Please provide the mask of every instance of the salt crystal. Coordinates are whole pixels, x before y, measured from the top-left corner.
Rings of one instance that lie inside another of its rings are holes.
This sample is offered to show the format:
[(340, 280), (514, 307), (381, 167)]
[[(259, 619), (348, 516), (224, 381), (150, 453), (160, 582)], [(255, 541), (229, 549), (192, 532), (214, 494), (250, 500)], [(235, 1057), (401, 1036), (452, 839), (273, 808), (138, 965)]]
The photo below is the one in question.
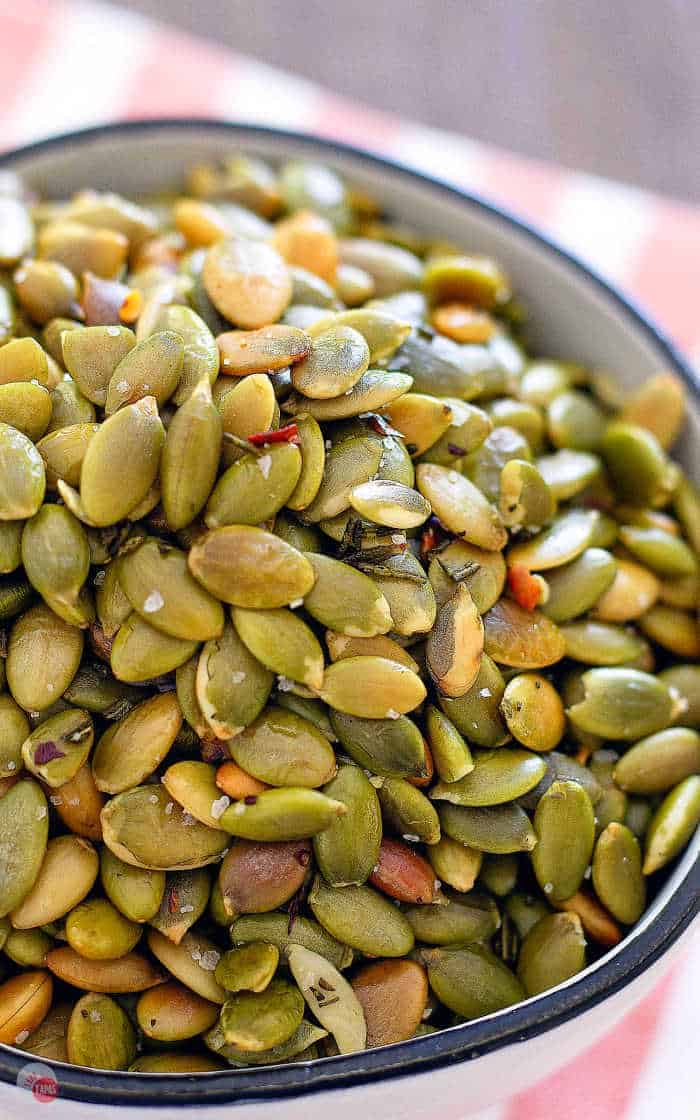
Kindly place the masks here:
[(258, 457), (257, 465), (261, 473), (266, 480), (267, 478), (268, 480), (272, 464), (272, 458), (270, 454)]
[(416, 843), (420, 841), (420, 837), (415, 834), (403, 834), (403, 839), (410, 842)]
[(51, 804), (55, 807), (57, 807), (63, 804), (63, 800), (61, 796), (57, 795), (53, 795), (49, 797), (49, 799)]
[(288, 678), (284, 676), (280, 675), (278, 678), (278, 687), (279, 691), (286, 692), (291, 691), (294, 686), (294, 682)]
[(13, 771), (16, 769), (16, 765), (18, 765), (13, 761), (9, 761), (7, 764), (7, 768), (9, 771)]
[(174, 807), (174, 802), (171, 801), (166, 804), (165, 809), (165, 814), (169, 816), (172, 814)]
[(220, 959), (220, 954), (214, 950), (209, 950), (204, 953), (201, 956), (200, 964), (202, 968), (208, 971), (214, 971)]
[(158, 799), (157, 795), (154, 794), (149, 796), (149, 802), (153, 804), (157, 804), (159, 799)]
[(183, 914), (194, 912), (194, 906), (189, 904), (180, 907), (180, 913)]
[(237, 670), (232, 673), (231, 676), (232, 683), (236, 685), (243, 683), (246, 679), (246, 675), (244, 671)]
[(222, 815), (230, 803), (230, 798), (224, 794), (223, 796), (213, 801), (211, 805), (211, 814), (214, 819), (218, 820)]
[(487, 699), (491, 697), (492, 693), (489, 689), (485, 687), (479, 691), (479, 697), (483, 699)]
[(290, 609), (297, 609), (303, 605), (303, 598), (298, 598), (291, 601), (289, 605)]
[(164, 605), (164, 601), (163, 597), (159, 591), (155, 590), (148, 595), (143, 604), (142, 610), (146, 613), (153, 613), (159, 611)]
[(396, 720), (400, 718), (400, 713), (391, 707), (386, 713), (386, 718), (393, 720)]
[(129, 391), (129, 384), (127, 380), (123, 379), (116, 384), (116, 389), (118, 393), (123, 394)]
[(543, 889), (545, 893), (549, 895), (553, 892), (554, 886), (552, 882), (548, 882), (544, 884)]
[(114, 337), (118, 337), (120, 334), (120, 328), (117, 326), (108, 326), (106, 332), (108, 336)]
[(44, 807), (42, 807), (37, 811), (36, 818), (38, 820), (43, 820), (47, 815), (48, 810)]
[(90, 1020), (93, 1022), (98, 1023), (102, 1021), (102, 1017), (100, 1013), (96, 1009), (92, 1009), (89, 1013)]
[(22, 1045), (30, 1035), (30, 1031), (25, 1029), (19, 1032), (14, 1041), (16, 1045)]

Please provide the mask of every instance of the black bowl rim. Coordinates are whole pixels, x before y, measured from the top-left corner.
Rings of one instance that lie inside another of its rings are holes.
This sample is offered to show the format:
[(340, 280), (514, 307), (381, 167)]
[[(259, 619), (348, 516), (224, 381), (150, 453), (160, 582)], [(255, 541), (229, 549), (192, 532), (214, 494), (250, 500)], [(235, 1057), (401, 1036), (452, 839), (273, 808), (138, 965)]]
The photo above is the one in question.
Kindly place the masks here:
[[(60, 1097), (92, 1103), (143, 1107), (209, 1105), (281, 1099), (313, 1092), (359, 1086), (383, 1079), (411, 1075), (474, 1059), (497, 1049), (541, 1035), (596, 1006), (642, 974), (672, 947), (700, 910), (700, 858), (696, 860), (655, 919), (609, 959), (603, 958), (592, 970), (567, 985), (502, 1012), (460, 1026), (379, 1049), (306, 1063), (186, 1075), (143, 1074), (137, 1077), (123, 1072), (97, 1071), (55, 1063)], [(636, 332), (641, 332), (663, 353), (667, 365), (685, 381), (693, 394), (700, 396), (700, 378), (661, 329), (629, 299), (576, 256), (501, 206), (401, 163), (348, 144), (304, 132), (197, 117), (131, 120), (100, 125), (51, 137), (0, 154), (0, 168), (8, 168), (22, 159), (106, 137), (113, 138), (162, 131), (204, 130), (254, 142), (256, 138), (293, 143), (317, 154), (340, 154), (423, 185), (438, 194), (485, 213), (559, 258), (605, 296)], [(0, 1079), (14, 1083), (32, 1057), (0, 1044)]]

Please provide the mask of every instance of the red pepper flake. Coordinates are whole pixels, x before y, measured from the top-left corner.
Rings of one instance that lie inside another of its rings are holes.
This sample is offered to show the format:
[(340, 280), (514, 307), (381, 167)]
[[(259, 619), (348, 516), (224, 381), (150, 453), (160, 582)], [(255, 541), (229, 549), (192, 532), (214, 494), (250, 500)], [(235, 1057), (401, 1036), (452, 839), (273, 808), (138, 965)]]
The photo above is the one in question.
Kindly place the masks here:
[(34, 761), (35, 765), (45, 765), (53, 760), (65, 757), (65, 752), (61, 751), (55, 742), (48, 741), (38, 744), (34, 753)]
[(524, 564), (514, 564), (508, 570), (508, 584), (514, 599), (522, 608), (528, 611), (534, 611), (540, 601), (541, 593), (541, 588), (539, 583)]
[(257, 795), (248, 795), (243, 799), (245, 804), (251, 806), (256, 804), (257, 800)]
[(168, 911), (172, 914), (178, 913), (180, 909), (180, 902), (179, 895), (175, 887), (171, 887), (168, 894)]
[(256, 433), (247, 437), (248, 442), (256, 446), (264, 446), (265, 444), (288, 443), (299, 444), (300, 440), (299, 437), (298, 426), (296, 422), (292, 422), (282, 428)]

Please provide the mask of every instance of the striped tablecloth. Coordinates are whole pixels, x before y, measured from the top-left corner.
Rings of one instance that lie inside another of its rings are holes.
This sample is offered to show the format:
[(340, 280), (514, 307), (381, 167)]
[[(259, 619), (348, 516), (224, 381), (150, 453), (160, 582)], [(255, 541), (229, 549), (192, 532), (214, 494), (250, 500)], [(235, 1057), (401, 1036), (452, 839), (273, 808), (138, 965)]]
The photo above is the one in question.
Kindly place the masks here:
[[(111, 7), (68, 0), (0, 0), (0, 147), (7, 148), (62, 131), (121, 118), (188, 115), (211, 116), (306, 130), (375, 150), (494, 199), (537, 224), (628, 291), (655, 316), (686, 352), (700, 361), (700, 209), (613, 182), (527, 160), (466, 139), (408, 122), (341, 98), (302, 79)], [(545, 1083), (471, 1120), (546, 1120), (555, 1115), (565, 1120), (698, 1120), (697, 1094), (690, 1086), (700, 1034), (700, 951), (697, 943), (671, 975), (607, 1037)]]

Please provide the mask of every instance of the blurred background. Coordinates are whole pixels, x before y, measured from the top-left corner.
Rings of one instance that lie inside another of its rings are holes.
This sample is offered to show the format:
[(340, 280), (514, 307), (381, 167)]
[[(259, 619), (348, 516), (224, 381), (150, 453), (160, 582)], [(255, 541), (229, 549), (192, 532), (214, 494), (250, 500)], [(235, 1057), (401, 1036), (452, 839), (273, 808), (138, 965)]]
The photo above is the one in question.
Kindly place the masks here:
[(700, 176), (700, 0), (405, 0), (198, 0), (122, 0), (123, 7), (168, 21), (198, 35), (319, 82), (335, 92), (382, 109), (526, 154), (696, 201)]

